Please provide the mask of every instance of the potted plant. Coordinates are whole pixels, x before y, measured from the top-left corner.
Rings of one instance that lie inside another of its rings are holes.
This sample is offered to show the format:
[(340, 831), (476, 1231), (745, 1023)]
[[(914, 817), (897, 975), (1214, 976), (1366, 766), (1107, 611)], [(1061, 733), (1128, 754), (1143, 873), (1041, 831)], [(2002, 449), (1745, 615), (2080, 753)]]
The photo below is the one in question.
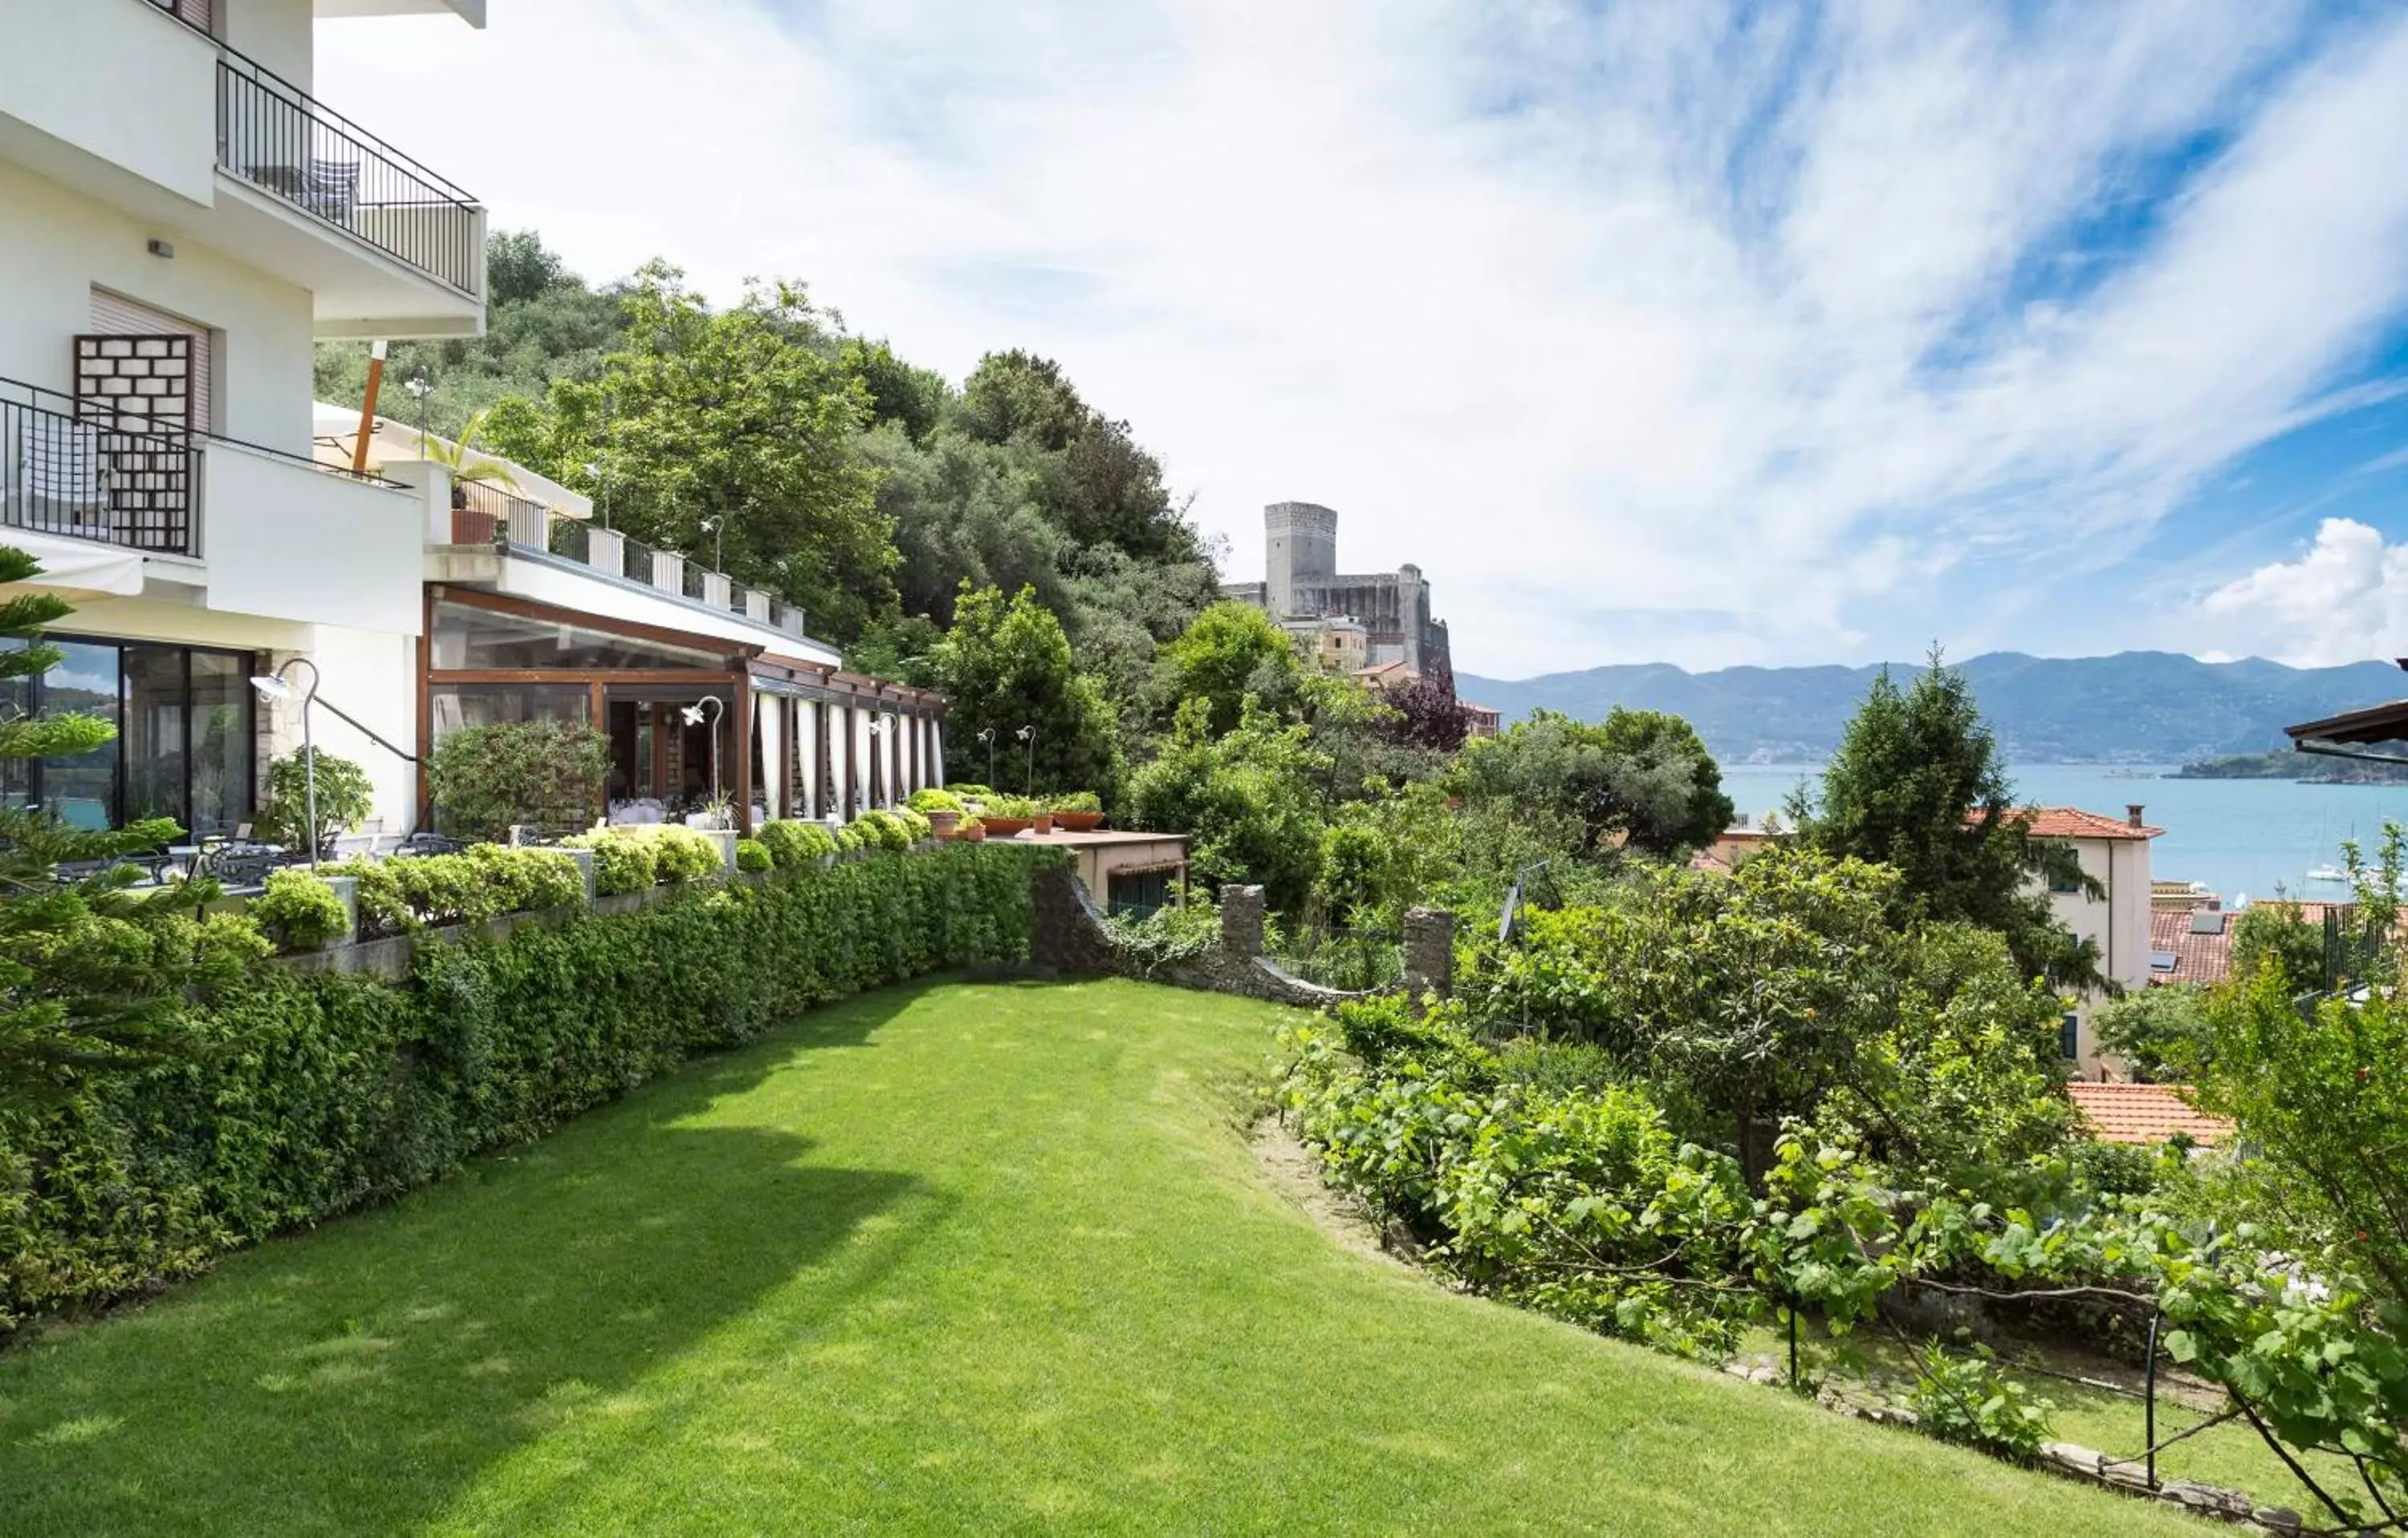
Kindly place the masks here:
[(1034, 826), (1036, 807), (1025, 798), (996, 796), (985, 801), (979, 818), (990, 834), (999, 838), (1010, 838), (1026, 831)]
[(982, 821), (975, 817), (968, 817), (957, 824), (951, 835), (956, 841), (983, 841), (987, 836), (987, 828)]
[(1064, 831), (1082, 833), (1096, 830), (1104, 820), (1099, 798), (1093, 793), (1082, 791), (1060, 796), (1053, 800), (1051, 810), (1054, 826)]
[(933, 836), (940, 840), (948, 838), (967, 814), (967, 809), (961, 799), (945, 789), (934, 787), (925, 787), (912, 793), (904, 805), (928, 819)]

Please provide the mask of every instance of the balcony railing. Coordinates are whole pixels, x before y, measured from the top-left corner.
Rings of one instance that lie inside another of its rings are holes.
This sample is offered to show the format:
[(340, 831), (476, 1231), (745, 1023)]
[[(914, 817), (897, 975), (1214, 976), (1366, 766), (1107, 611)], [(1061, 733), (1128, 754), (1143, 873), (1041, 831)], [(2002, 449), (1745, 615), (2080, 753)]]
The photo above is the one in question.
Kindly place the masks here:
[(199, 447), (187, 435), (161, 432), (146, 418), (121, 416), (105, 407), (0, 380), (0, 525), (91, 539), (147, 552), (186, 554), (194, 553), (194, 510), (199, 478)]
[(542, 505), (509, 494), (495, 484), (479, 482), (453, 482), (452, 528), (454, 544), (471, 545), (502, 542), (541, 547), (545, 539), (546, 512)]
[(150, 553), (200, 554), (197, 533), (201, 456), (211, 444), (222, 444), (336, 477), (375, 485), (394, 485), (379, 477), (213, 435), (182, 432), (98, 400), (83, 399), (0, 377), (0, 525), (91, 539)]
[(713, 611), (733, 614), (798, 640), (808, 640), (803, 611), (762, 590), (744, 587), (722, 574), (666, 552), (659, 552), (630, 537), (575, 519), (552, 519), (547, 531), (541, 521), (549, 517), (540, 507), (470, 483), (472, 501), (480, 492), (499, 499), (479, 504), (466, 515), (483, 522), (464, 525), (462, 511), (454, 508), (455, 542), (470, 544), (494, 541), (509, 548), (539, 552)]
[(222, 48), (218, 79), (218, 158), (221, 167), (294, 208), (349, 232), (380, 250), (471, 295), (481, 295), (483, 271), (479, 206), (469, 194), (240, 53)]

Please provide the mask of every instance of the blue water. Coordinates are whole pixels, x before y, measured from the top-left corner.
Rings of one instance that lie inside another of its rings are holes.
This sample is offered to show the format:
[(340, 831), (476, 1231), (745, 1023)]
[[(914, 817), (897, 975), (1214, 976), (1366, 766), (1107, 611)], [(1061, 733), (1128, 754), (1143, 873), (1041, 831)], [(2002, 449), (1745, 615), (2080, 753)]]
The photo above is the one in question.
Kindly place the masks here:
[[(2166, 831), (2151, 844), (2153, 878), (2199, 882), (2225, 898), (2228, 904), (2285, 895), (2311, 898), (2343, 896), (2341, 884), (2307, 882), (2306, 871), (2315, 865), (2341, 864), (2340, 842), (2354, 836), (2370, 853), (2386, 817), (2408, 824), (2408, 786), (2307, 785), (2288, 781), (2229, 781), (2157, 778), (2169, 770), (2121, 766), (2029, 764), (2013, 766), (2008, 772), (2020, 803), (2070, 807), (2119, 817), (2132, 801), (2144, 805), (2144, 821)], [(1756, 824), (1804, 777), (1819, 777), (1819, 767), (1724, 765), (1723, 782), (1737, 809)]]

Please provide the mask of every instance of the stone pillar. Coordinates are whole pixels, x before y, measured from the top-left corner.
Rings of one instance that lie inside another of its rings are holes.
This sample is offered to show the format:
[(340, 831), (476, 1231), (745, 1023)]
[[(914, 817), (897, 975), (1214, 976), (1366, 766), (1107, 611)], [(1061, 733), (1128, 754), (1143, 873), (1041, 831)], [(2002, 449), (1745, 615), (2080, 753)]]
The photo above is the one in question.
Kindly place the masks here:
[(1223, 949), (1237, 957), (1254, 957), (1263, 955), (1266, 913), (1264, 889), (1258, 885), (1226, 885), (1220, 893)]
[(1451, 992), (1454, 936), (1456, 917), (1450, 912), (1417, 908), (1408, 911), (1403, 922), (1403, 984), (1408, 994), (1416, 999), (1428, 993), (1443, 998)]
[(359, 934), (359, 881), (357, 877), (339, 876), (322, 878), (343, 907), (346, 919), (344, 931), (321, 946), (321, 950), (334, 950), (355, 943)]

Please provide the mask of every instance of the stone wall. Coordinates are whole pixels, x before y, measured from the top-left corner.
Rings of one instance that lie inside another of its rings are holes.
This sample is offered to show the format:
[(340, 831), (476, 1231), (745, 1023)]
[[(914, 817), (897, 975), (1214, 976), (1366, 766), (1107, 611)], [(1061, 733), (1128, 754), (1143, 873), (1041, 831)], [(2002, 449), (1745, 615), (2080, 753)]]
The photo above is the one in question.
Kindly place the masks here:
[[(1264, 955), (1265, 904), (1260, 886), (1228, 885), (1220, 892), (1222, 943), (1209, 954), (1148, 973), (1137, 967), (1114, 941), (1089, 896), (1068, 870), (1043, 870), (1035, 874), (1037, 928), (1031, 962), (1043, 974), (1074, 973), (1121, 975), (1207, 991), (1228, 993), (1303, 1008), (1321, 1009), (1366, 995), (1327, 988), (1293, 976)], [(1417, 909), (1407, 924), (1408, 979), (1415, 998), (1427, 990), (1444, 995), (1451, 982), (1453, 914)], [(1422, 971), (1412, 971), (1414, 955), (1422, 956)]]

